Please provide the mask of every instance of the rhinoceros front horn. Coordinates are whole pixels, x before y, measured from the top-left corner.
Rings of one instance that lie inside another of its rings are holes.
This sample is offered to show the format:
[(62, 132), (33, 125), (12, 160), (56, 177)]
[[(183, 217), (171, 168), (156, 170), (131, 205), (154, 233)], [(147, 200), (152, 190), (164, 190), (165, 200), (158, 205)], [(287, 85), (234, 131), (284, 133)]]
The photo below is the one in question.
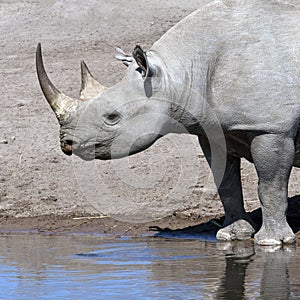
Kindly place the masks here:
[(50, 105), (56, 116), (59, 122), (64, 120), (68, 113), (69, 108), (77, 101), (80, 100), (73, 99), (65, 95), (58, 90), (52, 83), (46, 73), (44, 66), (42, 57), (41, 44), (39, 43), (37, 47), (36, 54), (36, 66), (38, 78), (41, 88), (45, 97)]

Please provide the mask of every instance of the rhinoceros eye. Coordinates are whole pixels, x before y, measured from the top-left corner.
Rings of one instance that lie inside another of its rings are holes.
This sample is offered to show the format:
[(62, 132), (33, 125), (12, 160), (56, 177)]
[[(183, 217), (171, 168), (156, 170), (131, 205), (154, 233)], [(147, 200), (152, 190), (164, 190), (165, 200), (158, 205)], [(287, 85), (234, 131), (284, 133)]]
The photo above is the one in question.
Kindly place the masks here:
[(119, 122), (121, 118), (119, 113), (115, 112), (108, 114), (105, 116), (105, 122), (106, 124), (111, 126), (115, 125)]

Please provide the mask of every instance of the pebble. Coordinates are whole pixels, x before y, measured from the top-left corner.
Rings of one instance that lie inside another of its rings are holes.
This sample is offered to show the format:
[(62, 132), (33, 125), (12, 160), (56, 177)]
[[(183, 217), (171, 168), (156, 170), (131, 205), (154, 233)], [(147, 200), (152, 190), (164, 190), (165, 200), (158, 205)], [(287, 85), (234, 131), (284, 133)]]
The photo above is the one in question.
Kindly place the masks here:
[(8, 144), (8, 141), (6, 140), (0, 140), (0, 144)]

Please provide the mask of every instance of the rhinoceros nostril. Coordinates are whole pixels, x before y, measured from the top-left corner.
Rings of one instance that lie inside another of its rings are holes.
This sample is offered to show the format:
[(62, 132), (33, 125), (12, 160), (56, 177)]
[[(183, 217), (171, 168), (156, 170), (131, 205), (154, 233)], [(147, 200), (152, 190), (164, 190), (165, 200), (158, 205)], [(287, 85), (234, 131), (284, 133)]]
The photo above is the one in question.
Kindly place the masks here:
[(63, 143), (67, 145), (72, 146), (74, 142), (72, 141), (74, 140), (64, 140)]

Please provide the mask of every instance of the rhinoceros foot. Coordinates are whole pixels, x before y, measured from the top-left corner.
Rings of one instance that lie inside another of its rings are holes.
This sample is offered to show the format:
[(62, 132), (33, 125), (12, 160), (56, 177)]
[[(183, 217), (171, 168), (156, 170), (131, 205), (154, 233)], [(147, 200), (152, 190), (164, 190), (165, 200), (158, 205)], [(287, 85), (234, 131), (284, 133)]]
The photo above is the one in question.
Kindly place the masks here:
[(216, 236), (218, 240), (228, 241), (237, 240), (246, 240), (251, 238), (255, 232), (255, 230), (251, 224), (245, 220), (241, 219), (237, 221), (236, 221), (229, 225), (223, 228), (218, 231)]
[[(274, 221), (272, 225), (274, 226), (268, 226), (267, 222), (265, 221), (262, 226), (260, 230), (256, 233), (254, 237), (255, 241), (257, 244), (266, 246), (273, 245), (281, 245), (282, 243), (287, 244), (291, 244), (295, 242), (296, 240), (295, 234), (293, 232), (286, 221), (274, 223)], [(266, 228), (270, 228), (269, 230)]]

